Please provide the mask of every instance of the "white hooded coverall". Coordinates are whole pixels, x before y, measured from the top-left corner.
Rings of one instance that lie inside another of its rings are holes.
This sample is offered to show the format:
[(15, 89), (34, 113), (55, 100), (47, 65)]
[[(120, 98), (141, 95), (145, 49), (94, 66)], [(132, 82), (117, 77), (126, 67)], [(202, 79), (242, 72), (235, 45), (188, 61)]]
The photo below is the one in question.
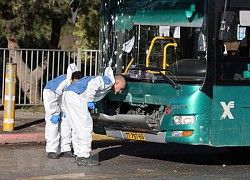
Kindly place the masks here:
[(111, 68), (107, 68), (104, 76), (90, 76), (82, 78), (76, 82), (67, 87), (64, 91), (62, 101), (65, 112), (67, 117), (68, 123), (71, 128), (73, 133), (75, 132), (77, 137), (75, 142), (73, 142), (74, 154), (78, 157), (83, 157), (87, 158), (90, 156), (92, 140), (93, 122), (92, 118), (88, 109), (88, 102), (95, 102), (101, 100), (108, 92), (112, 87), (115, 82), (112, 69)]
[[(64, 118), (65, 116), (63, 115), (62, 108), (62, 94), (66, 87), (70, 85), (70, 80), (73, 72), (77, 71), (77, 66), (73, 63), (68, 66), (67, 71), (67, 75), (62, 75), (55, 78), (49, 81), (46, 85), (43, 91), (43, 99), (45, 110), (45, 121), (46, 123), (45, 128), (46, 150), (47, 153), (52, 152), (57, 152), (60, 144), (60, 139), (61, 139), (61, 152), (71, 151), (71, 146), (70, 148), (71, 140), (71, 130), (67, 124), (68, 123)], [(60, 115), (62, 119), (62, 121), (55, 124), (53, 124), (50, 120), (52, 116), (53, 115)], [(61, 138), (60, 138), (60, 134), (61, 134)]]

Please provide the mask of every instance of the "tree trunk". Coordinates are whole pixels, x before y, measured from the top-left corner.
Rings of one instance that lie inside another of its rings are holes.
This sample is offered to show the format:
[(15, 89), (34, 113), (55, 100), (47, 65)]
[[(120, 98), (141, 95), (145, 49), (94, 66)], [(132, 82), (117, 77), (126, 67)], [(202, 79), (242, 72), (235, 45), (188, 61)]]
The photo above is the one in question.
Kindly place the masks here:
[[(18, 42), (14, 39), (8, 39), (8, 48), (12, 50), (10, 50), (10, 55), (11, 61), (17, 63), (17, 77), (21, 86), (22, 91), (26, 94), (27, 99), (28, 99), (30, 104), (39, 104), (40, 102), (41, 95), (37, 86), (37, 84), (31, 82), (32, 79), (34, 81), (37, 77), (37, 81), (38, 81), (42, 78), (43, 72), (47, 69), (48, 57), (47, 58), (43, 60), (43, 64), (41, 64), (33, 70), (31, 71), (27, 64), (26, 65), (21, 56), (20, 51), (14, 49), (20, 48)], [(52, 49), (57, 49), (59, 43), (60, 37), (61, 25), (61, 21), (60, 17), (58, 18), (54, 18), (52, 24), (52, 29), (50, 43), (49, 48)], [(41, 84), (38, 84), (39, 87)], [(25, 72), (27, 73), (22, 73)]]
[(43, 67), (40, 65), (34, 69), (32, 72), (30, 69), (28, 66), (29, 65), (26, 65), (21, 56), (20, 51), (14, 49), (19, 48), (18, 42), (14, 39), (8, 39), (8, 48), (12, 50), (10, 50), (10, 54), (11, 62), (18, 64), (17, 65), (17, 77), (21, 86), (21, 88), (24, 93), (29, 101), (30, 104), (36, 104), (40, 103), (41, 93), (40, 95), (39, 89), (36, 85), (36, 84), (31, 81), (37, 78), (37, 80), (38, 82), (41, 78), (43, 74), (43, 71), (46, 70), (47, 66), (47, 60), (44, 60), (43, 63)]
[(50, 47), (48, 48), (53, 49), (57, 49), (58, 47), (59, 42), (60, 38), (61, 25), (61, 21), (60, 17), (56, 18), (53, 18), (52, 23), (52, 29), (50, 43)]

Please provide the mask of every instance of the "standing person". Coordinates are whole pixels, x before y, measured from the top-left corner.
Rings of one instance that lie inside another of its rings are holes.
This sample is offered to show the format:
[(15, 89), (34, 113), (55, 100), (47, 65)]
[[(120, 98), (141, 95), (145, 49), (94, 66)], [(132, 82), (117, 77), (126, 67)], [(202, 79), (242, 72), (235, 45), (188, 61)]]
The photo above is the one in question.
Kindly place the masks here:
[(61, 102), (62, 94), (66, 87), (70, 85), (71, 81), (72, 73), (78, 70), (74, 63), (71, 63), (67, 69), (67, 73), (66, 75), (62, 75), (49, 81), (46, 85), (43, 91), (43, 96), (45, 111), (45, 121), (46, 123), (45, 127), (45, 131), (46, 147), (47, 157), (50, 159), (57, 159), (59, 158), (59, 154), (57, 154), (60, 142), (59, 141), (60, 137), (59, 128), (59, 122), (61, 115)]
[(122, 76), (118, 76), (114, 77), (112, 69), (108, 67), (105, 72), (105, 76), (91, 76), (85, 77), (67, 87), (64, 91), (62, 101), (65, 111), (69, 125), (72, 129), (72, 132), (76, 134), (77, 141), (73, 142), (74, 152), (76, 156), (76, 161), (79, 166), (87, 165), (91, 166), (98, 165), (98, 161), (90, 158), (91, 147), (92, 141), (93, 121), (89, 111), (89, 109), (95, 109), (95, 102), (100, 100), (112, 89), (115, 94), (121, 92), (124, 88), (126, 84), (125, 80)]

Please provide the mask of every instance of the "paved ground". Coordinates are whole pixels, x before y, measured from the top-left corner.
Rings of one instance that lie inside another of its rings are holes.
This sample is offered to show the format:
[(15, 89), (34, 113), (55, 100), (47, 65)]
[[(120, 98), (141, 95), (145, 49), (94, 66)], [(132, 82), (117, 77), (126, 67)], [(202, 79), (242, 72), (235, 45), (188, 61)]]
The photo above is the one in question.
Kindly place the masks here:
[[(40, 132), (44, 132), (44, 127), (45, 123), (44, 118), (44, 113), (41, 109), (41, 108), (36, 107), (38, 108), (16, 108), (15, 113), (15, 115), (14, 132), (10, 132), (13, 133), (23, 133)], [(0, 116), (1, 126), (0, 133), (9, 134), (9, 132), (3, 132), (3, 122), (4, 110), (1, 109), (0, 112)]]
[[(4, 110), (0, 108), (0, 142), (1, 144), (10, 143), (34, 142), (41, 142), (45, 141), (44, 134), (45, 121), (44, 118), (44, 113), (41, 107), (36, 107), (34, 108), (16, 108), (15, 111), (15, 116), (14, 131), (12, 132), (3, 132), (3, 124)], [(93, 134), (93, 139), (96, 140), (109, 138), (106, 136)]]
[(87, 166), (79, 166), (75, 163), (73, 158), (68, 158), (62, 157), (58, 159), (54, 160), (46, 158), (45, 146), (44, 142), (38, 143), (6, 144), (0, 145), (0, 180), (59, 180), (94, 179), (98, 180), (102, 179), (113, 180), (160, 180), (164, 179), (171, 180), (179, 179), (188, 180), (221, 180), (250, 179), (250, 154), (248, 152), (234, 153), (225, 148), (215, 148), (207, 146), (195, 146), (176, 144), (165, 144), (151, 143), (139, 141), (117, 140), (103, 140), (93, 141), (92, 148), (92, 154), (100, 163), (100, 165), (91, 167)]
[(51, 160), (46, 158), (44, 135), (44, 113), (37, 110), (30, 110), (16, 109), (15, 131), (10, 133), (2, 131), (3, 110), (0, 110), (0, 120), (1, 124), (0, 137), (0, 169), (0, 179), (5, 180), (14, 179), (18, 180), (51, 179), (118, 179), (141, 180), (162, 179), (183, 179), (198, 180), (202, 179), (206, 180), (215, 179), (221, 180), (230, 179), (250, 179), (249, 170), (250, 172), (250, 159), (249, 148), (246, 152), (242, 151), (232, 152), (225, 148), (216, 148), (205, 146), (193, 146), (174, 144), (162, 144), (133, 141), (118, 140), (118, 139), (107, 140), (107, 136), (94, 135), (94, 139), (92, 147), (92, 155), (100, 161), (100, 166), (90, 167), (81, 167), (76, 165), (73, 158), (61, 158), (57, 160)]

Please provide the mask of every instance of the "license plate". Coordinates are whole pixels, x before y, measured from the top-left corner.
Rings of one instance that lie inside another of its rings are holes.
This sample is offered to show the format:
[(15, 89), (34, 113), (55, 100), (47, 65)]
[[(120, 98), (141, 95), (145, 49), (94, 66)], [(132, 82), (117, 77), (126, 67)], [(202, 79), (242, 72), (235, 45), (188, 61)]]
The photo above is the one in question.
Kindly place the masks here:
[(145, 141), (146, 139), (144, 134), (142, 133), (127, 132), (123, 132), (126, 137), (126, 139), (139, 140)]

